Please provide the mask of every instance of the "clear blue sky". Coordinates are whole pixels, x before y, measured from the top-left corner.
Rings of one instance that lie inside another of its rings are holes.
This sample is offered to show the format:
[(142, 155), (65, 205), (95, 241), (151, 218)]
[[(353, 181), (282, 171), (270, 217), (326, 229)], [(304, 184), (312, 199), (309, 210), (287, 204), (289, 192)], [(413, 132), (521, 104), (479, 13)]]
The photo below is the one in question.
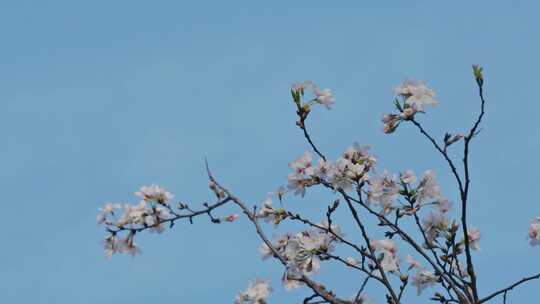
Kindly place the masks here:
[[(476, 62), (485, 66), (488, 114), (480, 138), (473, 144), (471, 223), (483, 231), (482, 250), (476, 254), (482, 295), (526, 274), (540, 271), (540, 248), (531, 248), (525, 239), (529, 220), (540, 213), (540, 204), (534, 192), (540, 179), (538, 123), (540, 110), (537, 96), (540, 46), (538, 12), (540, 8), (536, 1), (423, 1), (381, 2), (377, 5), (361, 5), (359, 1), (192, 1), (18, 1), (0, 1), (0, 112), (2, 215), (0, 234), (0, 303), (231, 303), (235, 293), (255, 277), (272, 278), (276, 291), (271, 303), (294, 303), (293, 299), (278, 286), (280, 271), (274, 262), (261, 262), (257, 252), (259, 242), (244, 219), (234, 224), (215, 226), (202, 219), (194, 225), (180, 225), (162, 235), (145, 235), (139, 240), (144, 254), (139, 257), (118, 256), (106, 261), (99, 243), (105, 233), (95, 223), (96, 209), (107, 201), (137, 201), (132, 194), (143, 184), (160, 183), (183, 200), (196, 204), (210, 198), (202, 160), (207, 156), (217, 177), (252, 205), (285, 181), (289, 162), (308, 149), (294, 123), (294, 108), (287, 89), (291, 81), (309, 79), (333, 89), (337, 100), (334, 110), (317, 109), (310, 119), (313, 135), (321, 148), (335, 159), (353, 141), (372, 145), (380, 167), (394, 171), (435, 169), (447, 195), (457, 201), (454, 184), (442, 160), (413, 128), (400, 128), (392, 137), (381, 134), (380, 114), (391, 110), (392, 88), (403, 78), (425, 79), (438, 93), (440, 105), (421, 120), (436, 134), (461, 131), (469, 126), (479, 105), (469, 65)], [(331, 199), (313, 191), (303, 199), (288, 199), (287, 206), (305, 211), (316, 219)], [(359, 280), (328, 266), (330, 286), (349, 295)], [(539, 297), (540, 282), (535, 282), (509, 295), (510, 303), (531, 303)]]

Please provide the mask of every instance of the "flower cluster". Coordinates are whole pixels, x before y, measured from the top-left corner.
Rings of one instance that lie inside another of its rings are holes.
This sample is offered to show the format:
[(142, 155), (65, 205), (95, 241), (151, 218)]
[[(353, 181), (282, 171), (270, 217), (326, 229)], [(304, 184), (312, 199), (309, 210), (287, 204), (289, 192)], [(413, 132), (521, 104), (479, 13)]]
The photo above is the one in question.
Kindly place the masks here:
[(410, 265), (408, 270), (416, 269), (416, 273), (412, 277), (412, 285), (417, 287), (417, 294), (420, 295), (424, 289), (429, 288), (427, 287), (432, 287), (439, 281), (439, 277), (432, 272), (434, 271), (426, 270), (418, 261), (414, 260), (409, 254), (406, 259)]
[[(97, 220), (98, 224), (105, 224), (110, 234), (104, 239), (104, 247), (106, 255), (110, 257), (115, 253), (128, 253), (132, 255), (140, 253), (140, 249), (137, 246), (134, 241), (135, 234), (138, 229), (147, 228), (151, 231), (161, 233), (165, 229), (163, 223), (171, 218), (171, 209), (168, 203), (174, 196), (160, 186), (154, 185), (141, 187), (139, 191), (134, 194), (141, 198), (141, 200), (138, 205), (113, 203), (108, 203), (103, 207), (98, 210)], [(124, 238), (118, 235), (121, 231), (126, 231), (129, 235)]]
[[(435, 92), (431, 89), (422, 81), (417, 82), (412, 80), (405, 80), (394, 89), (396, 98), (395, 105), (400, 114), (385, 114), (382, 119), (383, 123), (385, 124), (383, 129), (384, 133), (390, 133), (394, 132), (402, 121), (406, 121), (412, 119), (417, 112), (424, 112), (426, 104), (435, 106), (439, 103), (435, 98)], [(397, 98), (401, 98), (402, 102)]]
[(301, 97), (303, 97), (306, 92), (310, 92), (313, 96), (307, 104), (303, 105), (303, 107), (309, 109), (309, 105), (310, 106), (316, 103), (323, 105), (329, 110), (335, 102), (335, 98), (334, 98), (330, 89), (321, 90), (318, 85), (309, 80), (301, 83), (300, 82), (296, 82), (291, 85), (291, 92), (295, 101), (301, 102)]
[[(413, 171), (407, 170), (399, 175), (399, 179), (396, 175), (385, 172), (367, 179), (368, 188), (367, 193), (368, 203), (376, 205), (381, 208), (381, 214), (385, 215), (396, 209), (401, 208), (404, 214), (410, 214), (416, 211), (425, 205), (434, 205), (440, 213), (445, 213), (451, 209), (451, 202), (442, 195), (434, 173), (429, 170), (425, 172), (420, 181), (416, 187), (414, 185), (417, 179)], [(401, 194), (412, 205), (398, 206), (395, 203)]]
[(306, 188), (320, 183), (323, 181), (329, 182), (335, 190), (342, 190), (349, 191), (354, 184), (359, 184), (368, 179), (370, 170), (376, 165), (376, 158), (368, 153), (369, 148), (356, 143), (350, 147), (333, 163), (326, 161), (321, 157), (314, 166), (312, 154), (307, 152), (302, 156), (288, 165), (293, 170), (288, 176), (288, 189), (292, 191), (296, 194), (305, 195)]
[(430, 247), (434, 247), (433, 243), (436, 239), (440, 237), (447, 238), (449, 235), (449, 230), (448, 228), (450, 224), (450, 220), (446, 217), (444, 213), (438, 212), (430, 212), (427, 216), (423, 218), (422, 223), (422, 227), (425, 233), (427, 239), (427, 243), (426, 245)]
[(427, 287), (432, 287), (439, 281), (439, 277), (437, 276), (431, 271), (423, 269), (419, 269), (416, 273), (416, 274), (412, 276), (412, 284), (417, 287), (417, 291), (418, 295), (420, 295), (424, 289), (429, 288)]
[[(317, 272), (320, 268), (320, 262), (328, 257), (325, 255), (331, 253), (334, 249), (334, 243), (338, 241), (336, 235), (342, 237), (343, 235), (338, 225), (333, 225), (329, 227), (328, 222), (324, 221), (319, 225), (324, 229), (312, 229), (303, 231), (296, 234), (286, 234), (276, 237), (273, 246), (287, 262), (287, 270), (282, 281), (287, 289), (300, 287), (298, 280), (293, 279), (306, 275), (311, 275)], [(264, 260), (274, 254), (264, 242), (259, 250)]]
[(134, 233), (129, 233), (127, 237), (123, 238), (119, 237), (114, 234), (109, 235), (103, 242), (105, 254), (109, 259), (116, 253), (126, 253), (134, 256), (141, 253), (140, 249), (134, 241)]
[(257, 214), (257, 217), (260, 218), (264, 219), (264, 221), (268, 223), (272, 223), (277, 226), (283, 220), (289, 216), (284, 208), (274, 208), (273, 205), (272, 201), (270, 197), (269, 197), (264, 201), (263, 201), (262, 205)]
[(400, 185), (395, 175), (391, 175), (385, 171), (382, 175), (372, 178), (368, 181), (369, 185), (368, 196), (368, 202), (373, 203), (380, 206), (382, 211), (380, 212), (383, 214), (387, 214), (393, 210), (393, 203), (396, 199), (399, 193), (400, 189)]
[(143, 200), (138, 205), (124, 204), (124, 205), (108, 203), (102, 208), (100, 208), (97, 217), (98, 224), (103, 224), (120, 228), (135, 229), (141, 227), (149, 227), (153, 231), (160, 233), (164, 230), (163, 226), (161, 223), (170, 217), (170, 213), (169, 209), (160, 205), (152, 205)]
[[(106, 226), (108, 234), (103, 242), (105, 253), (109, 258), (116, 253), (125, 253), (135, 256), (141, 252), (135, 241), (136, 234), (144, 230), (163, 232), (166, 223), (171, 229), (177, 220), (186, 219), (193, 223), (193, 218), (200, 215), (208, 216), (212, 223), (235, 222), (239, 216), (233, 212), (224, 217), (214, 217), (214, 210), (229, 202), (236, 204), (254, 225), (263, 242), (259, 249), (263, 260), (272, 257), (278, 258), (286, 267), (281, 281), (286, 289), (301, 287), (305, 283), (315, 293), (303, 301), (362, 304), (368, 302), (363, 290), (369, 279), (374, 278), (388, 288), (387, 303), (399, 303), (410, 280), (419, 295), (426, 289), (437, 285), (446, 290), (450, 299), (437, 291), (431, 299), (440, 303), (461, 302), (484, 302), (501, 293), (505, 300), (507, 291), (522, 283), (540, 276), (531, 276), (483, 298), (477, 296), (476, 277), (469, 249), (480, 250), (481, 232), (476, 228), (467, 229), (466, 209), (462, 211), (462, 235), (457, 235), (461, 224), (447, 217), (453, 204), (443, 195), (433, 170), (425, 171), (419, 179), (411, 170), (395, 174), (385, 171), (379, 174), (375, 170), (377, 159), (369, 153), (369, 148), (355, 143), (334, 161), (328, 161), (312, 141), (306, 128), (305, 122), (313, 106), (318, 104), (330, 109), (336, 101), (330, 89), (322, 89), (311, 81), (291, 85), (290, 91), (297, 108), (298, 124), (314, 151), (321, 157), (317, 161), (309, 151), (289, 164), (288, 184), (279, 188), (257, 207), (251, 209), (215, 180), (208, 169), (210, 188), (218, 199), (214, 204), (203, 203), (205, 210), (192, 210), (185, 202), (171, 207), (172, 194), (158, 185), (144, 186), (134, 194), (141, 199), (138, 204), (107, 203), (98, 211), (97, 222)], [(481, 113), (467, 135), (446, 133), (440, 145), (415, 119), (416, 114), (423, 113), (428, 105), (438, 105), (435, 92), (422, 81), (405, 80), (395, 88), (395, 106), (398, 112), (386, 114), (382, 118), (385, 133), (393, 133), (402, 122), (410, 121), (431, 141), (451, 167), (459, 185), (462, 207), (466, 208), (469, 189), (468, 144), (476, 134), (484, 113), (483, 76), (481, 67), (473, 66), (474, 75), (480, 90)], [(317, 224), (273, 204), (272, 197), (277, 197), (281, 203), (287, 190), (303, 197), (308, 187), (321, 185), (344, 197), (366, 243), (361, 244), (346, 239), (338, 225), (331, 225), (331, 216), (340, 203), (338, 199), (327, 209), (326, 220)], [(322, 262), (328, 260), (338, 261), (367, 275), (354, 300), (343, 300), (310, 277), (319, 272)], [(249, 284), (247, 289), (237, 293), (234, 304), (266, 304), (272, 289), (268, 281), (258, 280)], [(285, 233), (274, 237), (271, 244), (258, 223), (259, 219), (277, 226), (287, 218), (306, 224), (311, 228), (297, 233)], [(406, 272), (398, 255), (395, 235), (400, 236), (401, 242), (408, 244), (430, 264), (426, 269), (410, 255), (406, 258), (409, 266)], [(465, 138), (463, 177), (447, 153), (447, 147)], [(384, 239), (371, 239), (366, 231), (370, 221), (362, 222), (364, 215), (373, 215), (386, 234)], [(532, 220), (527, 234), (532, 246), (540, 245), (540, 216)], [(362, 260), (352, 257), (342, 258), (333, 251), (339, 242), (357, 250)], [(409, 236), (405, 229), (416, 224), (424, 244), (417, 243), (417, 236)], [(386, 274), (398, 276), (401, 283), (398, 296), (394, 290), (395, 277), (388, 281)], [(357, 213), (357, 208), (367, 212), (363, 214)], [(373, 205), (381, 211), (373, 211)], [(428, 210), (420, 216), (422, 209)]]
[(148, 202), (152, 201), (156, 201), (157, 203), (164, 204), (168, 204), (168, 201), (172, 199), (174, 196), (163, 188), (157, 185), (153, 185), (149, 186), (142, 186), (138, 192), (135, 192), (135, 195), (139, 196), (143, 200)]
[(374, 251), (381, 253), (379, 258), (381, 267), (385, 272), (399, 272), (399, 267), (398, 265), (399, 261), (397, 255), (397, 247), (394, 241), (389, 239), (383, 239), (381, 240), (371, 240), (370, 246)]
[(257, 280), (256, 282), (250, 283), (248, 287), (245, 291), (237, 293), (236, 298), (234, 304), (242, 304), (246, 303), (253, 304), (265, 304), (267, 299), (272, 291), (272, 289), (268, 281), (262, 280)]
[[(318, 179), (317, 175), (318, 171), (317, 167), (313, 166), (313, 158), (310, 152), (305, 152), (304, 155), (289, 164), (289, 167), (293, 170), (288, 176), (288, 189), (294, 191), (295, 194), (299, 194), (303, 197), (306, 191), (306, 187), (314, 185), (318, 183)], [(320, 161), (317, 163), (324, 163), (324, 159), (322, 162)]]
[(359, 184), (367, 180), (369, 177), (368, 173), (376, 166), (376, 158), (368, 153), (370, 147), (366, 146), (361, 146), (356, 143), (346, 150), (341, 157), (337, 159), (335, 163), (329, 171), (329, 180), (335, 189), (341, 189), (347, 191), (351, 189), (354, 183)]

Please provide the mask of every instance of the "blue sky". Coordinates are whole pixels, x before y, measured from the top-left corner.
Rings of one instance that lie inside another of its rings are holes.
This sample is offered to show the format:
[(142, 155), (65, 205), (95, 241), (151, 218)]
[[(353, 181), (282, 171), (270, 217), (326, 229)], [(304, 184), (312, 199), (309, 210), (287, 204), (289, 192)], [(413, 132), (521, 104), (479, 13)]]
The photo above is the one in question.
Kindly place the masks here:
[[(287, 88), (292, 81), (310, 79), (333, 90), (338, 102), (333, 110), (315, 109), (310, 118), (312, 133), (322, 150), (334, 158), (355, 141), (372, 146), (381, 169), (422, 171), (434, 168), (448, 197), (457, 201), (456, 188), (443, 161), (418, 133), (408, 126), (389, 136), (382, 135), (380, 117), (392, 108), (392, 88), (404, 78), (425, 79), (437, 92), (441, 104), (421, 120), (436, 136), (469, 128), (479, 105), (470, 67), (474, 62), (485, 66), (487, 114), (481, 135), (473, 145), (472, 162), (471, 224), (482, 229), (481, 251), (475, 253), (481, 295), (540, 269), (540, 248), (530, 248), (525, 237), (529, 220), (540, 213), (540, 205), (534, 191), (540, 178), (538, 124), (540, 106), (536, 99), (540, 49), (537, 12), (540, 8), (536, 1), (455, 1), (447, 4), (431, 1), (381, 2), (377, 5), (362, 4), (358, 1), (274, 1), (270, 2), (244, 1), (153, 1), (0, 1), (0, 105), (0, 135), (2, 139), (0, 182), (3, 194), (0, 263), (0, 303), (231, 303), (235, 293), (256, 277), (273, 279), (276, 292), (271, 303), (296, 303), (291, 295), (282, 291), (278, 283), (280, 270), (275, 262), (261, 262), (256, 249), (260, 244), (246, 220), (218, 227), (201, 218), (195, 225), (181, 224), (161, 235), (145, 235), (139, 240), (144, 254), (139, 257), (118, 256), (106, 261), (99, 243), (105, 233), (95, 223), (96, 210), (106, 201), (137, 202), (133, 194), (143, 184), (160, 183), (181, 199), (197, 204), (211, 198), (202, 162), (207, 156), (218, 178), (251, 205), (261, 202), (269, 192), (285, 182), (288, 163), (308, 149), (294, 123), (296, 115)], [(333, 196), (314, 190), (303, 199), (290, 198), (286, 204), (317, 219)], [(325, 279), (333, 289), (351, 294), (359, 280), (329, 265)], [(539, 296), (537, 281), (509, 294), (510, 303), (530, 302)], [(302, 290), (292, 296), (308, 295)]]

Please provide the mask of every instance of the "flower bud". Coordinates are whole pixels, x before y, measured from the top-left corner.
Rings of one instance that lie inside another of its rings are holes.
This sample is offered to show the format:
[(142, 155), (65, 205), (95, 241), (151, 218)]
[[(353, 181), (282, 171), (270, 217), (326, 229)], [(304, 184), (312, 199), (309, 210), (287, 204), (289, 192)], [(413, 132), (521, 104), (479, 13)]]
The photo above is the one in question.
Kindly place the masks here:
[(405, 108), (401, 114), (400, 113), (400, 118), (404, 120), (408, 120), (412, 118), (416, 112), (414, 109), (409, 107), (410, 108)]
[(452, 136), (451, 135), (447, 133), (444, 140), (446, 146), (449, 146), (458, 141), (460, 140), (465, 136), (461, 133), (455, 134), (456, 135)]
[(472, 67), (473, 69), (473, 73), (476, 80), (479, 86), (482, 86), (483, 84), (483, 72), (482, 74), (483, 69), (481, 66), (477, 65), (473, 65)]

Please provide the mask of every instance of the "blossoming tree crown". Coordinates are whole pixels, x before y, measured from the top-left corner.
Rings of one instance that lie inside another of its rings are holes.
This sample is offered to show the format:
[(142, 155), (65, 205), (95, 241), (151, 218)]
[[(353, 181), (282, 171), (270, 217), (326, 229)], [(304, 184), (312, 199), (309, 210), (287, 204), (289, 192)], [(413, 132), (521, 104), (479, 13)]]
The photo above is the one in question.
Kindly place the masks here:
[[(331, 110), (335, 103), (331, 90), (321, 88), (311, 81), (293, 83), (290, 90), (296, 109), (297, 123), (312, 152), (306, 152), (289, 164), (290, 172), (287, 177), (287, 184), (270, 193), (259, 206), (249, 206), (214, 178), (207, 164), (210, 190), (215, 194), (215, 201), (194, 209), (186, 202), (173, 203), (174, 195), (158, 185), (143, 186), (135, 194), (140, 200), (138, 204), (108, 203), (98, 211), (97, 222), (105, 226), (106, 234), (103, 244), (106, 256), (110, 258), (117, 253), (126, 253), (133, 256), (142, 253), (134, 238), (145, 230), (160, 233), (180, 222), (191, 222), (199, 216), (207, 216), (213, 224), (230, 223), (239, 219), (238, 213), (215, 216), (225, 204), (236, 205), (247, 218), (262, 242), (259, 252), (263, 260), (274, 258), (283, 265), (282, 285), (285, 289), (306, 288), (312, 293), (302, 303), (367, 303), (373, 299), (364, 291), (368, 282), (374, 282), (382, 288), (387, 304), (403, 303), (403, 296), (411, 285), (417, 295), (430, 291), (432, 301), (444, 304), (455, 303), (479, 304), (488, 302), (501, 295), (505, 304), (507, 293), (518, 285), (540, 277), (540, 273), (522, 279), (508, 286), (483, 295), (479, 293), (472, 251), (480, 249), (481, 233), (476, 227), (469, 227), (467, 215), (470, 188), (469, 167), (470, 143), (476, 137), (485, 112), (483, 69), (475, 64), (473, 71), (480, 98), (480, 112), (468, 132), (452, 134), (446, 133), (439, 141), (423, 127), (418, 118), (438, 103), (435, 92), (422, 81), (405, 80), (395, 88), (394, 112), (383, 115), (383, 133), (392, 134), (403, 124), (413, 125), (428, 140), (447, 165), (459, 191), (457, 207), (461, 218), (453, 219), (448, 214), (455, 203), (443, 194), (433, 171), (427, 170), (418, 176), (410, 170), (394, 173), (377, 171), (377, 158), (370, 153), (368, 146), (353, 144), (334, 160), (330, 160), (319, 150), (308, 132), (307, 123), (310, 112), (319, 105)], [(290, 194), (302, 197), (312, 186), (326, 189), (336, 196), (336, 200), (327, 207), (322, 219), (315, 221), (286, 209), (283, 203), (284, 197)], [(313, 279), (313, 274), (322, 271), (322, 264), (333, 261), (359, 274), (358, 290), (352, 295), (337, 295), (330, 287)], [(234, 303), (267, 304), (272, 290), (269, 281), (259, 279), (249, 283), (246, 290), (237, 293)], [(345, 235), (332, 217), (339, 207), (346, 209), (357, 229), (357, 233)], [(302, 231), (277, 234), (270, 240), (265, 230), (278, 228), (283, 221), (294, 221), (306, 226)], [(528, 236), (532, 246), (540, 245), (540, 216), (531, 221)], [(459, 142), (463, 143), (462, 168), (446, 151)], [(376, 229), (383, 231), (385, 237), (380, 240), (371, 236)], [(339, 253), (339, 248), (348, 248), (355, 255), (344, 256)], [(379, 223), (375, 228), (367, 224), (366, 217), (372, 217)], [(415, 229), (406, 229), (404, 223), (411, 223)]]

